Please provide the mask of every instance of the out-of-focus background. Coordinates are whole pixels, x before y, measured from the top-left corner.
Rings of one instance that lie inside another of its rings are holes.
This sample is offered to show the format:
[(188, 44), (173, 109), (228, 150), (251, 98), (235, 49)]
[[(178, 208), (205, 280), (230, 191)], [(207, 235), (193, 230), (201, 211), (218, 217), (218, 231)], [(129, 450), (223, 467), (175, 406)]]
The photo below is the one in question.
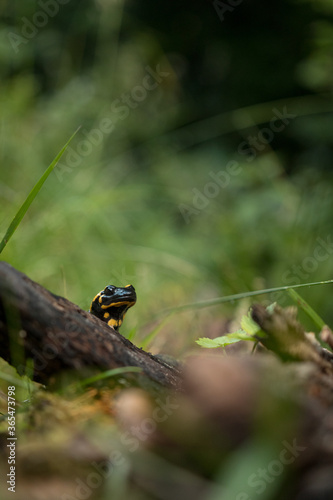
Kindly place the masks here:
[[(73, 132), (82, 127), (35, 201), (1, 257), (44, 286), (87, 309), (93, 296), (107, 284), (134, 284), (138, 294), (138, 305), (128, 314), (122, 333), (134, 332), (137, 344), (155, 327), (159, 313), (166, 308), (215, 297), (264, 288), (331, 279), (333, 266), (332, 202), (333, 122), (333, 3), (329, 0), (300, 0), (219, 2), (215, 1), (173, 2), (105, 0), (26, 0), (22, 2), (2, 1), (0, 9), (0, 115), (1, 119), (0, 230), (3, 235), (21, 202)], [(155, 340), (155, 349), (180, 356), (199, 337), (221, 332), (225, 318), (233, 317), (237, 303), (174, 315)], [(330, 292), (323, 286), (301, 292), (326, 322), (333, 322)], [(287, 304), (285, 296), (264, 298)]]

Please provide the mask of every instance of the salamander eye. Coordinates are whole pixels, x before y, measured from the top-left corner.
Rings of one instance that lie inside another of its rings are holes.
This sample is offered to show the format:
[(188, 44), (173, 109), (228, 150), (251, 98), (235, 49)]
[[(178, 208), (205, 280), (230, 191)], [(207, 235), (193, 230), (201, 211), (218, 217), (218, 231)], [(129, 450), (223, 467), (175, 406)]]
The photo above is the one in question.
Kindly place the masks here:
[(110, 286), (106, 286), (103, 292), (104, 294), (109, 295), (113, 295), (115, 291), (116, 287), (112, 285), (108, 285)]

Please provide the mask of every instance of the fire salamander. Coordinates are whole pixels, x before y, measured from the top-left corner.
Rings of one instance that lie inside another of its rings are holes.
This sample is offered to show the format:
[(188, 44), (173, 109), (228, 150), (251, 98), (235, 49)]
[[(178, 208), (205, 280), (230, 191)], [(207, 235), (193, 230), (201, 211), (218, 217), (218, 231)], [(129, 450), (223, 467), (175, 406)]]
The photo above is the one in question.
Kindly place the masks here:
[(135, 305), (137, 299), (135, 289), (132, 285), (128, 285), (122, 288), (111, 285), (107, 286), (94, 297), (90, 307), (90, 313), (91, 313), (118, 331), (123, 321), (125, 315), (129, 308)]

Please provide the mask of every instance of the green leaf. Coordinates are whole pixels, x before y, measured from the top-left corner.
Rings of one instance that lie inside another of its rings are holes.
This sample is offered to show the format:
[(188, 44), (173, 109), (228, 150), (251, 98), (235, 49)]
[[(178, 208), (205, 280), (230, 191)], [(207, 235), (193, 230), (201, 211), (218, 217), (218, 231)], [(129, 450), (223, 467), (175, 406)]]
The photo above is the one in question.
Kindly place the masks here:
[(201, 338), (197, 340), (196, 341), (197, 344), (204, 348), (214, 348), (223, 347), (232, 343), (238, 342), (238, 340), (236, 339), (229, 339), (225, 336), (221, 337), (219, 337), (214, 339), (206, 338)]
[(213, 339), (207, 338), (200, 338), (195, 342), (202, 347), (207, 348), (213, 348), (224, 347), (231, 344), (238, 342), (242, 340), (251, 341), (255, 340), (241, 330), (224, 336), (221, 336)]
[(236, 331), (237, 332), (227, 334), (228, 337), (240, 340), (251, 341), (255, 341), (256, 339), (254, 338), (245, 331), (242, 329), (240, 329)]
[(69, 144), (77, 133), (79, 129), (77, 129), (51, 163), (35, 185), (16, 214), (9, 226), (0, 244), (0, 253), (1, 253), (14, 233), (27, 211), (36, 196), (46, 180), (54, 168), (65, 151)]
[(257, 323), (255, 323), (250, 314), (250, 312), (247, 316), (243, 316), (241, 320), (241, 326), (244, 331), (249, 335), (254, 336), (258, 334), (260, 330), (260, 328)]

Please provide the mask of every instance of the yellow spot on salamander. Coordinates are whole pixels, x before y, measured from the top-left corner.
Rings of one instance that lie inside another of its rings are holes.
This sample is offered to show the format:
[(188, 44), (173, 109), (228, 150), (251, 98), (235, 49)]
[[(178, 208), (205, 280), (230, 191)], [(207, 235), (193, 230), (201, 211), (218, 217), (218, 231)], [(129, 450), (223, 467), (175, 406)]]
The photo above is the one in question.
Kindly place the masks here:
[(118, 327), (122, 324), (122, 320), (120, 320), (110, 319), (107, 324), (112, 327)]
[(111, 315), (107, 312), (105, 312), (103, 316), (105, 318), (107, 318)]

